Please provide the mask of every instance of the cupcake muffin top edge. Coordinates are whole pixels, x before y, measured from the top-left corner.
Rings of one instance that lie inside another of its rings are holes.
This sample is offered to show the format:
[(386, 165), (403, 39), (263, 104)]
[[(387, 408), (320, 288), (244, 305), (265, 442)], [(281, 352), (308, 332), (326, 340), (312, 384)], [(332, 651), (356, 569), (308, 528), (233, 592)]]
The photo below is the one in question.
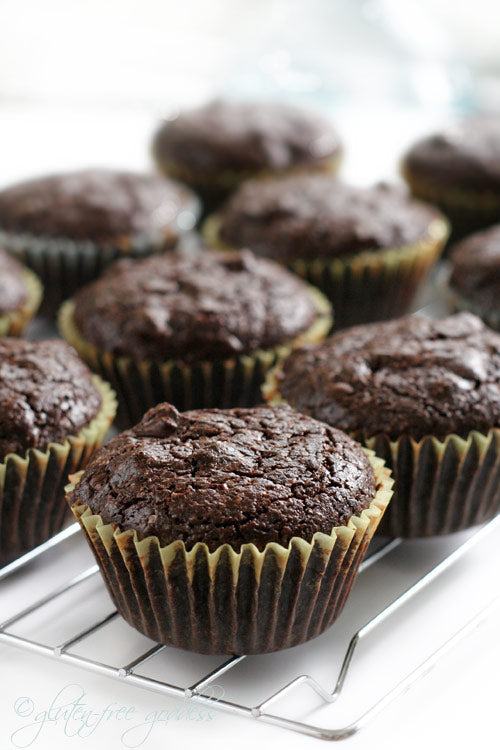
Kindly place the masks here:
[(273, 101), (214, 100), (196, 108), (182, 111), (161, 125), (153, 140), (153, 152), (158, 160), (180, 164), (196, 173), (215, 173), (219, 170), (283, 170), (297, 165), (312, 164), (340, 155), (342, 148), (338, 135), (329, 121), (318, 113), (294, 105)]
[(9, 186), (0, 191), (0, 231), (21, 235), (58, 240), (91, 241), (99, 243), (123, 242), (140, 237), (159, 242), (180, 233), (183, 226), (194, 225), (199, 210), (198, 199), (188, 187), (174, 181), (153, 174), (103, 169), (88, 169), (35, 178)]
[(20, 308), (26, 301), (28, 297), (28, 290), (24, 268), (17, 260), (4, 251), (0, 249), (0, 315), (8, 314)]
[(443, 130), (421, 138), (412, 145), (402, 158), (402, 169), (410, 181), (414, 179), (430, 182), (435, 188), (439, 186), (454, 190), (467, 189), (481, 191), (497, 191), (500, 186), (500, 116), (474, 116), (458, 122)]
[(212, 551), (226, 543), (238, 551), (242, 544), (251, 543), (261, 550), (271, 541), (286, 546), (294, 536), (310, 541), (315, 532), (330, 533), (369, 506), (375, 497), (376, 485), (373, 469), (361, 447), (343, 433), (286, 407), (257, 407), (253, 409), (201, 410), (179, 413), (170, 404), (161, 404), (148, 412), (139, 424), (106, 444), (94, 456), (68, 499), (71, 504), (86, 505), (106, 523), (116, 524), (121, 530), (136, 530), (140, 539), (153, 535), (158, 537), (161, 547), (180, 540), (189, 548), (202, 541)]
[(51, 442), (60, 443), (68, 436), (75, 435), (96, 417), (101, 407), (101, 397), (93, 383), (90, 371), (84, 363), (79, 360), (74, 350), (63, 341), (55, 339), (31, 341), (3, 337), (0, 342), (0, 462), (11, 452), (23, 456), (29, 448), (45, 450)]
[(408, 196), (404, 189), (394, 185), (380, 184), (367, 188), (354, 187), (343, 183), (328, 175), (314, 174), (245, 181), (218, 212), (219, 222), (218, 233), (221, 241), (228, 246), (247, 246), (258, 254), (283, 261), (305, 258), (326, 258), (345, 257), (367, 251), (400, 247), (427, 240), (431, 237), (433, 224), (439, 220), (446, 226), (444, 218), (438, 210)]
[(452, 248), (450, 256), (451, 269), (450, 282), (451, 287), (465, 299), (474, 303), (485, 313), (491, 313), (500, 312), (500, 224), (470, 235)]
[(441, 320), (431, 320), (416, 315), (393, 321), (357, 326), (338, 333), (315, 347), (305, 347), (290, 354), (277, 374), (277, 386), (280, 396), (297, 409), (357, 436), (370, 437), (383, 434), (395, 439), (406, 434), (418, 441), (429, 434), (443, 440), (449, 433), (465, 437), (472, 429), (486, 434), (492, 427), (500, 427), (500, 335), (489, 329), (474, 314), (460, 313)]
[(79, 291), (74, 297), (74, 322), (81, 336), (101, 350), (138, 360), (165, 360), (175, 359), (190, 362), (224, 359), (286, 344), (309, 329), (324, 312), (320, 312), (314, 295), (306, 283), (277, 264), (255, 257), (250, 251), (217, 252), (207, 250), (191, 255), (174, 252), (137, 261), (121, 260), (114, 264), (96, 281)]

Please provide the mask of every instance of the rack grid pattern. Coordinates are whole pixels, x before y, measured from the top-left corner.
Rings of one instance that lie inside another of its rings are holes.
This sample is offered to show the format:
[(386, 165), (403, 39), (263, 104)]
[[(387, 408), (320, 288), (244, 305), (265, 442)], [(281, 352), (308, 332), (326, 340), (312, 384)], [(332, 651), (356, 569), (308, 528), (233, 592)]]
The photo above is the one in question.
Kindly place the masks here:
[[(114, 610), (56, 646), (19, 636), (10, 631), (13, 625), (98, 574), (98, 566), (92, 565), (0, 624), (0, 642), (68, 663), (87, 670), (127, 682), (135, 686), (171, 697), (206, 703), (210, 701), (212, 707), (234, 714), (271, 724), (324, 740), (341, 740), (352, 736), (424, 675), (442, 658), (477, 627), (500, 603), (500, 593), (450, 638), (352, 722), (344, 726), (326, 728), (294, 720), (272, 711), (275, 704), (304, 684), (325, 703), (332, 704), (340, 697), (356, 650), (361, 641), (388, 621), (390, 617), (452, 566), (488, 535), (500, 528), (500, 516), (481, 528), (353, 634), (346, 649), (333, 691), (328, 690), (309, 674), (299, 674), (257, 705), (247, 705), (221, 699), (213, 700), (204, 693), (220, 677), (244, 660), (246, 656), (233, 656), (187, 688), (162, 680), (150, 678), (139, 673), (139, 668), (166, 648), (163, 644), (156, 644), (129, 663), (116, 665), (90, 659), (73, 653), (71, 649), (86, 638), (96, 633), (118, 616), (118, 611)], [(79, 525), (73, 524), (39, 547), (0, 570), (0, 581), (23, 569), (35, 559), (39, 559), (79, 531)], [(360, 567), (360, 573), (379, 562), (390, 552), (403, 543), (401, 539), (392, 539), (365, 559)]]

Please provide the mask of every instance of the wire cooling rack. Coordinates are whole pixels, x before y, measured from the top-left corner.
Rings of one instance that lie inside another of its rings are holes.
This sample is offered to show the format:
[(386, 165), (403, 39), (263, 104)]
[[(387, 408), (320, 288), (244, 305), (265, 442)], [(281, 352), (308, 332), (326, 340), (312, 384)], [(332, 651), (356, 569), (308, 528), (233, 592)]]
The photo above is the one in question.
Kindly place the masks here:
[[(375, 631), (383, 630), (398, 611), (404, 612), (412, 600), (500, 527), (500, 516), (465, 538), (460, 537), (458, 544), (433, 567), (382, 608), (350, 636), (332, 691), (310, 674), (299, 673), (256, 704), (228, 700), (222, 696), (215, 699), (209, 689), (244, 661), (262, 657), (235, 656), (228, 659), (221, 656), (219, 664), (187, 687), (169, 680), (168, 659), (160, 678), (144, 675), (144, 667), (163, 652), (176, 651), (177, 658), (188, 655), (160, 644), (152, 644), (144, 650), (144, 638), (140, 635), (141, 652), (127, 663), (110, 663), (76, 653), (74, 648), (94, 636), (98, 636), (115, 619), (120, 619), (116, 610), (108, 611), (84, 629), (73, 633), (55, 646), (42, 639), (35, 639), (14, 633), (19, 623), (56, 601), (60, 601), (94, 577), (97, 586), (104, 588), (96, 565), (86, 567), (42, 597), (28, 604), (0, 624), (0, 642), (73, 665), (163, 695), (203, 703), (220, 710), (274, 725), (325, 740), (343, 740), (355, 734), (418, 680), (483, 621), (500, 602), (500, 594), (483, 607), (465, 624), (448, 637), (428, 656), (375, 700), (352, 721), (335, 727), (324, 727), (291, 718), (286, 711), (277, 710), (291, 695), (304, 688), (314, 693), (321, 705), (334, 704), (345, 692), (346, 680), (350, 674), (354, 657), (363, 641)], [(46, 556), (60, 555), (64, 560), (64, 542), (79, 533), (79, 525), (73, 524), (44, 544), (0, 570), (0, 581), (16, 581), (33, 575), (33, 568), (39, 568)], [(382, 566), (389, 555), (407, 542), (394, 539), (378, 542), (379, 547), (371, 551), (360, 567), (360, 579), (374, 566)], [(312, 641), (312, 648), (325, 649), (324, 642)], [(85, 596), (79, 605), (85, 607)], [(321, 658), (330, 658), (327, 651)]]

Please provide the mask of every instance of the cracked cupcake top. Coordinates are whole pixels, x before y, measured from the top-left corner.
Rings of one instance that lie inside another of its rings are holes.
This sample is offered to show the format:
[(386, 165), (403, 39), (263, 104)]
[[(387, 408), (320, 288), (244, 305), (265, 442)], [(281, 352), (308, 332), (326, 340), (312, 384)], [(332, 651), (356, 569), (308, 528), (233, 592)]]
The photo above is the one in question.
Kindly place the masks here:
[(464, 298), (473, 302), (484, 312), (500, 312), (500, 225), (496, 225), (486, 230), (475, 233), (456, 245), (453, 250), (450, 258), (452, 270), (450, 281), (451, 286)]
[(45, 450), (50, 442), (62, 442), (66, 436), (74, 435), (91, 422), (101, 408), (101, 398), (91, 381), (91, 374), (87, 367), (80, 361), (71, 347), (59, 340), (31, 341), (10, 338), (0, 339), (0, 461), (10, 452), (22, 455), (30, 448)]
[(339, 154), (341, 150), (339, 138), (329, 122), (317, 114), (292, 105), (276, 102), (249, 102), (216, 100), (194, 109), (180, 112), (178, 116), (166, 121), (160, 128), (154, 139), (153, 149), (157, 158), (168, 163), (180, 164), (196, 172), (214, 173), (218, 170), (236, 170), (285, 169), (298, 164), (313, 164)]
[(75, 295), (75, 322), (80, 333), (100, 349), (139, 360), (152, 359), (164, 361), (173, 358), (191, 362), (226, 358), (286, 343), (309, 328), (318, 316), (318, 310), (309, 288), (302, 280), (276, 264), (253, 256), (249, 251), (216, 253), (207, 250), (191, 255), (173, 252), (135, 262), (127, 260), (117, 262), (98, 279)]
[(304, 348), (293, 353), (285, 362), (278, 378), (278, 389), (282, 397), (299, 410), (350, 433), (372, 436), (383, 433), (395, 438), (406, 433), (418, 440), (427, 434), (442, 438), (451, 432), (464, 436), (471, 430), (486, 432), (494, 426), (500, 426), (500, 335), (487, 328), (478, 318), (468, 313), (462, 313), (439, 320), (413, 316), (393, 321), (359, 326), (339, 332), (315, 348)]
[[(10, 186), (0, 191), (0, 229), (17, 233), (25, 233), (38, 236), (100, 242), (117, 242), (124, 238), (141, 235), (160, 240), (164, 237), (175, 237), (178, 233), (177, 222), (182, 211), (195, 211), (195, 196), (186, 186), (156, 175), (116, 171), (105, 169), (90, 169), (71, 173), (58, 174), (37, 178)], [(196, 217), (192, 215), (192, 227)]]
[(5, 252), (0, 249), (0, 314), (8, 313), (19, 308), (27, 300), (27, 288), (22, 265), (14, 258), (10, 256)]
[(292, 260), (296, 258), (346, 256), (368, 250), (397, 247), (413, 243), (428, 237), (431, 223), (441, 216), (436, 209), (412, 199), (399, 187), (381, 184), (368, 188), (360, 188), (346, 185), (327, 175), (315, 174), (268, 179), (264, 181), (248, 180), (232, 195), (220, 212), (220, 239), (230, 246), (251, 248), (257, 254), (282, 260)]
[(287, 407), (221, 410), (197, 410), (180, 413), (166, 402), (150, 410), (139, 424), (106, 444), (94, 455), (76, 487), (68, 498), (70, 502), (88, 506), (107, 523), (117, 524), (121, 530), (136, 529), (140, 539), (156, 534), (162, 546), (181, 539), (189, 550), (198, 542), (205, 542), (211, 551), (226, 543), (238, 550), (243, 543), (252, 543), (262, 550), (269, 541), (286, 545), (294, 535), (309, 541), (317, 530), (329, 534), (335, 526), (342, 525), (370, 505), (376, 489), (372, 467), (361, 447), (343, 433)]

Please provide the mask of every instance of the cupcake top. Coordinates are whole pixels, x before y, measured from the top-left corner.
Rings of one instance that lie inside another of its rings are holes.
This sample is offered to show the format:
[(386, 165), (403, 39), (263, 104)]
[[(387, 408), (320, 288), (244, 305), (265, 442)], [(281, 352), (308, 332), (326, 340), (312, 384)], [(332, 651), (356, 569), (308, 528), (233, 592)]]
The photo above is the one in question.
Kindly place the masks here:
[(431, 180), (434, 185), (452, 188), (460, 187), (483, 190), (498, 190), (500, 186), (500, 116), (483, 116), (464, 120), (443, 131), (421, 139), (410, 148), (403, 161), (403, 170), (409, 172), (414, 179)]
[(486, 313), (500, 311), (500, 225), (496, 225), (486, 230), (475, 233), (455, 246), (450, 257), (452, 269), (450, 284), (463, 297), (477, 304), (480, 309)]
[(101, 397), (92, 382), (90, 371), (78, 358), (72, 348), (60, 340), (29, 341), (10, 338), (0, 339), (0, 461), (10, 452), (24, 455), (28, 448), (46, 449), (50, 442), (61, 442), (68, 436), (76, 434), (96, 416), (101, 406)]
[(406, 433), (417, 440), (428, 434), (442, 438), (453, 432), (465, 437), (472, 430), (487, 432), (492, 426), (500, 426), (500, 335), (487, 328), (478, 318), (468, 313), (462, 313), (439, 320), (412, 316), (393, 321), (353, 327), (336, 334), (315, 348), (307, 348), (291, 353), (278, 376), (279, 392), (291, 405), (302, 411), (350, 433), (367, 436), (386, 434), (394, 438)]
[(259, 170), (263, 169), (280, 170), (301, 164), (310, 164), (330, 158), (340, 153), (341, 149), (339, 139), (331, 124), (321, 116), (291, 105), (274, 102), (244, 102), (216, 100), (197, 108), (182, 112), (176, 117), (164, 123), (156, 135), (153, 146), (153, 151), (159, 160), (180, 164), (193, 171), (211, 173), (221, 170)]
[(26, 300), (28, 295), (23, 266), (19, 262), (4, 251), (0, 250), (0, 315), (8, 313), (19, 308)]
[(250, 180), (242, 184), (225, 205), (220, 214), (220, 239), (229, 245), (250, 247), (258, 254), (284, 260), (306, 257), (333, 257), (354, 254), (367, 250), (396, 247), (416, 242), (428, 236), (431, 223), (440, 216), (438, 211), (409, 197), (404, 191), (394, 186), (378, 185), (368, 188), (358, 188), (345, 185), (326, 175), (317, 174), (268, 179), (264, 181)]
[(186, 362), (226, 358), (285, 343), (307, 330), (318, 317), (318, 309), (307, 284), (276, 264), (253, 256), (249, 251), (215, 253), (207, 250), (191, 255), (174, 252), (137, 261), (121, 260), (109, 268), (99, 279), (78, 292), (75, 298), (74, 320), (80, 333), (100, 349), (136, 359), (179, 359)]
[(97, 242), (112, 242), (143, 235), (158, 240), (176, 236), (179, 229), (191, 228), (195, 223), (197, 207), (193, 193), (183, 185), (154, 175), (98, 169), (40, 177), (0, 190), (0, 228), (7, 231), (56, 238), (70, 238), (76, 240), (91, 240)]
[(211, 552), (226, 542), (238, 551), (243, 543), (252, 543), (262, 550), (269, 541), (286, 545), (295, 536), (311, 541), (314, 533), (320, 531), (328, 534), (370, 505), (376, 490), (374, 474), (368, 459), (359, 446), (342, 432), (286, 407), (220, 410), (195, 410), (179, 414), (174, 407), (164, 403), (150, 410), (138, 425), (109, 442), (94, 455), (75, 489), (68, 498), (70, 502), (88, 506), (107, 523), (117, 524), (122, 530), (134, 529), (141, 539), (151, 535), (157, 536), (162, 546), (181, 539), (189, 550), (198, 542), (206, 543)]

